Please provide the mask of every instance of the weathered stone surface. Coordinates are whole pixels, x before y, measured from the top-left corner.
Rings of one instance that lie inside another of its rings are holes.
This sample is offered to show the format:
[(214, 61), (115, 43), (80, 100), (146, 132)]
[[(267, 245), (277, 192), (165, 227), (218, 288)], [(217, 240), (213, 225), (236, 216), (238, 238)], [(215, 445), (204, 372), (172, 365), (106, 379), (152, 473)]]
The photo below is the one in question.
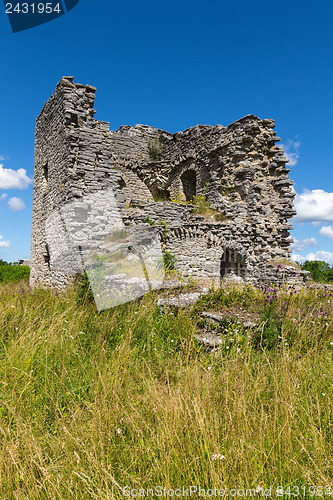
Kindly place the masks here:
[(180, 294), (175, 297), (171, 297), (161, 298), (157, 300), (157, 305), (163, 308), (166, 306), (170, 306), (182, 308), (195, 304), (203, 294), (207, 293), (208, 289), (207, 291)]
[[(200, 125), (172, 134), (146, 125), (122, 126), (116, 131), (110, 131), (108, 122), (94, 120), (95, 87), (73, 83), (73, 77), (63, 77), (36, 120), (34, 187), (31, 265), (31, 283), (39, 277), (39, 283), (48, 286), (64, 287), (74, 276), (80, 261), (78, 247), (75, 272), (67, 268), (62, 270), (52, 265), (53, 254), (59, 254), (59, 249), (53, 250), (47, 247), (46, 221), (64, 206), (103, 190), (111, 189), (125, 229), (142, 223), (155, 227), (164, 250), (176, 256), (175, 267), (186, 278), (190, 277), (218, 287), (223, 280), (244, 282), (253, 284), (270, 282), (297, 281), (302, 283), (306, 277), (293, 269), (282, 271), (272, 262), (291, 258), (289, 225), (288, 219), (294, 215), (292, 184), (282, 149), (274, 145), (279, 139), (274, 131), (274, 121), (269, 119), (262, 120), (253, 115), (246, 116), (226, 127)], [(106, 211), (101, 207), (93, 237), (102, 241), (107, 237), (107, 225), (103, 221)], [(196, 212), (196, 207), (187, 203), (193, 196), (204, 197), (212, 213), (205, 216)], [(84, 226), (85, 216), (77, 215), (78, 233), (84, 243), (92, 237)], [(172, 202), (177, 198), (181, 203)]]
[(208, 324), (217, 325), (225, 321), (235, 321), (241, 324), (244, 328), (248, 328), (257, 326), (258, 320), (246, 312), (242, 313), (239, 310), (236, 314), (234, 311), (225, 311), (217, 314), (206, 312), (202, 312), (200, 317), (206, 318)]

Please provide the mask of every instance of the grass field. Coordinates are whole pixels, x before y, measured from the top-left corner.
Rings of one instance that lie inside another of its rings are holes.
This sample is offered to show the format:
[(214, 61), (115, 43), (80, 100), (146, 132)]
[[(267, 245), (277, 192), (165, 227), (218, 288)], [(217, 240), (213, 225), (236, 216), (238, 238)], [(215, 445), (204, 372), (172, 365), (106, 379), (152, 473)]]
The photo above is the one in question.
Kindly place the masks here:
[[(0, 499), (103, 499), (144, 497), (141, 490), (160, 486), (167, 489), (195, 486), (205, 489), (252, 489), (252, 496), (263, 497), (262, 489), (272, 488), (272, 498), (278, 498), (274, 492), (278, 486), (299, 486), (301, 498), (314, 498), (313, 493), (320, 494), (309, 486), (321, 486), (333, 496), (333, 383), (333, 350), (332, 293), (323, 291), (267, 290), (258, 292), (252, 289), (213, 292), (192, 309), (160, 312), (156, 305), (156, 294), (148, 294), (141, 300), (98, 313), (92, 303), (79, 303), (73, 290), (60, 295), (44, 290), (30, 290), (25, 283), (0, 285), (0, 433)], [(237, 324), (225, 324), (223, 328), (225, 341), (220, 350), (214, 353), (204, 352), (192, 336), (203, 326), (199, 319), (201, 310), (216, 311), (232, 306), (260, 317), (258, 326), (247, 331)]]

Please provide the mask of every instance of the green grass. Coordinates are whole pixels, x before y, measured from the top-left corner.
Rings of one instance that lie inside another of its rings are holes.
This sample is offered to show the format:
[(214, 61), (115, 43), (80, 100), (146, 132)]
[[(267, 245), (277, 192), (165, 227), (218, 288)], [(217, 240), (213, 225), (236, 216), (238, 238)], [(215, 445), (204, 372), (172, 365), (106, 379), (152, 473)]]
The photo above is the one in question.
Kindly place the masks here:
[[(284, 485), (333, 485), (332, 459), (333, 455), (333, 347), (332, 296), (319, 291), (294, 293), (293, 288), (278, 292), (272, 302), (266, 298), (270, 292), (232, 290), (213, 293), (192, 310), (160, 312), (156, 305), (156, 294), (150, 294), (137, 301), (98, 314), (91, 302), (78, 302), (73, 291), (59, 295), (47, 290), (30, 290), (26, 284), (1, 284), (0, 289), (0, 451), (0, 499), (102, 499), (125, 498), (120, 489), (127, 486), (137, 489), (159, 486), (170, 488), (195, 485), (205, 488), (252, 488)], [(257, 312), (262, 319), (256, 331), (246, 331), (236, 324), (229, 326), (224, 347), (215, 354), (204, 352), (192, 337), (197, 330), (200, 310), (218, 310), (231, 306)], [(269, 310), (272, 317), (281, 322), (277, 343), (268, 348), (254, 340), (257, 334), (264, 331)]]

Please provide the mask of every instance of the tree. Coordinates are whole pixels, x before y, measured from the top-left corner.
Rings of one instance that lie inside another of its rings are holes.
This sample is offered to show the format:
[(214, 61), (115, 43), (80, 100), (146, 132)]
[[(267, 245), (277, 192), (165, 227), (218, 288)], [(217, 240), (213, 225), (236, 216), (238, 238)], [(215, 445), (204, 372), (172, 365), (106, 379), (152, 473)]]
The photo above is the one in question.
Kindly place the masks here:
[(333, 281), (333, 269), (328, 263), (323, 261), (316, 260), (314, 261), (306, 261), (301, 266), (303, 270), (309, 271), (311, 276), (314, 281), (320, 281), (324, 282)]

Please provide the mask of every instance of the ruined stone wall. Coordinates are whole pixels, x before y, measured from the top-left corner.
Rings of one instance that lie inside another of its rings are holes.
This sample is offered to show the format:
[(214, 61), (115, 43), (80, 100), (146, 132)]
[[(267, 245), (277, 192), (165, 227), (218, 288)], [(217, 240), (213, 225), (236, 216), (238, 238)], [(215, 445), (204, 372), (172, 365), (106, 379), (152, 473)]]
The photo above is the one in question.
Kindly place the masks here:
[[(231, 272), (248, 282), (255, 283), (282, 279), (276, 268), (276, 261), (290, 258), (290, 225), (287, 220), (294, 215), (292, 185), (282, 149), (274, 144), (280, 140), (275, 134), (273, 120), (262, 120), (252, 115), (247, 116), (226, 127), (198, 125), (184, 131), (173, 134), (144, 125), (123, 126), (115, 132), (109, 130), (109, 123), (94, 120), (95, 88), (74, 83), (72, 77), (64, 77), (59, 83), (53, 95), (46, 104), (36, 122), (34, 188), (31, 269), (31, 282), (38, 278), (43, 285), (63, 286), (73, 277), (77, 269), (63, 271), (58, 267), (52, 266), (52, 252), (48, 247), (45, 225), (54, 212), (60, 212), (64, 206), (101, 191), (111, 190), (115, 198), (115, 210), (126, 227), (141, 223), (154, 226), (159, 233), (163, 248), (175, 254), (177, 269), (186, 277), (202, 278), (219, 285), (223, 276)], [(78, 222), (77, 233), (83, 242), (91, 239), (88, 231), (96, 233), (101, 241), (106, 237), (110, 226), (103, 223), (103, 215), (111, 211), (101, 200), (100, 215), (96, 212), (95, 221), (101, 220), (98, 226), (84, 227), (88, 219), (83, 217)], [(209, 215), (200, 215), (196, 207), (188, 203), (193, 196), (205, 198)]]

